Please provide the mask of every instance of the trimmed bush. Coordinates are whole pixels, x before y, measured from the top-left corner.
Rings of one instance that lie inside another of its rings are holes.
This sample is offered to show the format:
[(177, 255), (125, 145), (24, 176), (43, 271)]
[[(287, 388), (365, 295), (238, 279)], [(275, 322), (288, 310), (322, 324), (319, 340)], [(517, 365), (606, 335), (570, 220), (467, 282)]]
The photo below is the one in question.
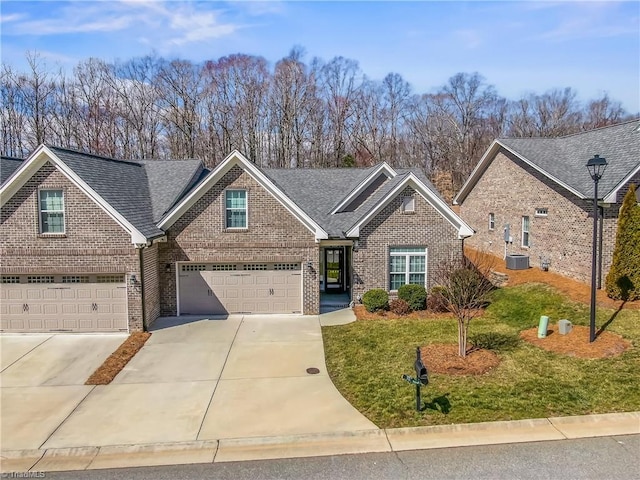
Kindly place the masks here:
[(395, 299), (390, 302), (389, 306), (389, 310), (395, 314), (401, 316), (409, 314), (412, 311), (409, 305), (405, 300), (401, 299)]
[(406, 284), (398, 287), (398, 298), (407, 302), (412, 311), (424, 310), (426, 307), (426, 302), (427, 296), (425, 287), (421, 285), (411, 284)]
[(616, 241), (611, 267), (605, 281), (606, 291), (609, 297), (615, 299), (632, 301), (640, 299), (640, 207), (636, 200), (636, 187), (632, 184), (624, 198), (619, 214)]
[(379, 289), (373, 289), (368, 291), (363, 295), (362, 300), (365, 307), (368, 312), (375, 312), (381, 310), (387, 310), (389, 307), (389, 301), (388, 294), (385, 290)]
[(434, 286), (431, 290), (429, 296), (427, 300), (427, 309), (433, 312), (441, 313), (448, 311), (446, 297), (444, 294), (445, 290), (443, 286)]

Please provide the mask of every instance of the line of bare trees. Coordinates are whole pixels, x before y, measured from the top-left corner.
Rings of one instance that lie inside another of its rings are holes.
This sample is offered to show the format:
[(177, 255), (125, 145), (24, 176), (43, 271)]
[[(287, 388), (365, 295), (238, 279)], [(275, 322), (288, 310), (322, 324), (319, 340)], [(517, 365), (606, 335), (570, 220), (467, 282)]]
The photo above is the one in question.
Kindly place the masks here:
[(3, 155), (22, 157), (43, 143), (120, 158), (137, 159), (160, 158), (199, 158), (212, 167), (235, 147), (261, 166), (290, 168), (367, 165), (384, 160), (395, 166), (421, 166), (431, 178), (446, 178), (452, 191), (458, 189), (491, 141), (498, 136), (557, 136), (615, 123), (630, 118), (619, 103), (606, 96), (581, 104), (572, 88), (556, 89), (541, 94), (533, 93), (511, 102), (503, 97), (477, 73), (458, 73), (433, 93), (416, 94), (400, 74), (390, 73), (381, 81), (374, 81), (362, 73), (356, 61), (340, 57), (325, 62), (317, 58), (305, 64), (302, 49), (297, 47), (272, 67), (263, 57), (236, 54), (198, 64), (182, 59), (169, 60), (153, 55), (110, 63), (93, 58), (80, 62), (70, 74), (52, 71), (37, 53), (27, 53), (28, 69), (22, 72), (3, 63), (0, 75), (0, 148)]

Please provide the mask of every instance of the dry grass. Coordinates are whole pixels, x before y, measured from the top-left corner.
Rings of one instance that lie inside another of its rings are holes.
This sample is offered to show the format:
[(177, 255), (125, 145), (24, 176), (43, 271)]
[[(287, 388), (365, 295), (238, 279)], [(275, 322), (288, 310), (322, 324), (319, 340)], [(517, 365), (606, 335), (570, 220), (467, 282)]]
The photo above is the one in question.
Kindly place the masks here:
[(135, 332), (130, 335), (105, 361), (89, 378), (85, 383), (87, 385), (105, 385), (110, 383), (115, 377), (127, 364), (143, 346), (152, 333), (144, 332)]

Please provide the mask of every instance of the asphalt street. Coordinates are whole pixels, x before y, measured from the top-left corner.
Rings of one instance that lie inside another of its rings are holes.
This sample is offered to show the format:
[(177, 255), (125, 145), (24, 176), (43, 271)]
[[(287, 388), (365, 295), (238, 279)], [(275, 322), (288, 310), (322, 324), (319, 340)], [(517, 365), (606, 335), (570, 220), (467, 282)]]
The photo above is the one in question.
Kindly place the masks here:
[(47, 473), (45, 478), (72, 480), (77, 479), (105, 480), (126, 478), (132, 480), (205, 479), (260, 480), (283, 479), (325, 480), (334, 479), (362, 480), (445, 479), (524, 479), (601, 480), (605, 479), (636, 480), (640, 477), (640, 435), (622, 436), (453, 448), (383, 453), (256, 461), (102, 470)]

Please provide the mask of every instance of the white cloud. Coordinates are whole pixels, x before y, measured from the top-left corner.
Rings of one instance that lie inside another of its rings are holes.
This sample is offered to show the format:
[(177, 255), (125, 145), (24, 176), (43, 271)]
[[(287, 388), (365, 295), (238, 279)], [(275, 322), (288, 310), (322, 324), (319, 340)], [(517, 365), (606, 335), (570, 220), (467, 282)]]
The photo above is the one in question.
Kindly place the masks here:
[(25, 17), (23, 14), (19, 14), (1, 15), (0, 13), (0, 23), (13, 22), (17, 21)]
[(79, 33), (97, 33), (120, 32), (124, 35), (130, 31), (136, 40), (160, 48), (176, 45), (180, 46), (226, 36), (234, 33), (242, 25), (223, 20), (225, 11), (212, 9), (212, 5), (221, 5), (216, 2), (197, 3), (190, 0), (174, 1), (142, 0), (118, 0), (116, 1), (73, 1), (64, 3), (61, 8), (48, 10), (46, 17), (36, 18), (17, 13), (3, 17), (3, 21), (11, 22), (5, 32), (11, 35), (29, 35), (48, 36)]

